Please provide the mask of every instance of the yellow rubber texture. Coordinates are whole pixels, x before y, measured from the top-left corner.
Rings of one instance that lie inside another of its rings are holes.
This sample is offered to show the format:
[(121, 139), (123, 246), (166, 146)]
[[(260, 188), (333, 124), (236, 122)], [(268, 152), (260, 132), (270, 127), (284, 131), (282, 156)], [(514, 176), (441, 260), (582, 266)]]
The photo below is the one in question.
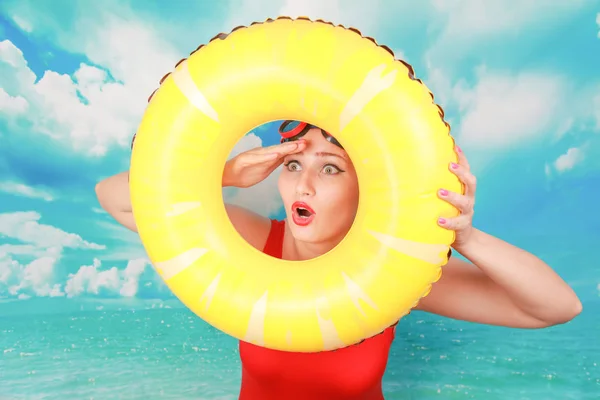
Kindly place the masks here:
[[(380, 333), (410, 311), (439, 278), (455, 234), (436, 225), (438, 217), (458, 215), (457, 210), (436, 196), (439, 188), (462, 192), (461, 182), (448, 170), (449, 163), (458, 159), (441, 109), (433, 103), (433, 96), (406, 63), (394, 59), (392, 52), (355, 30), (309, 19), (280, 18), (237, 29), (224, 39), (216, 39), (198, 49), (166, 76), (151, 99), (136, 135), (130, 170), (130, 186), (133, 211), (141, 239), (153, 264), (172, 292), (199, 317), (231, 336), (267, 348), (298, 352), (317, 352), (345, 347)], [(344, 146), (355, 165), (359, 181), (360, 199), (355, 223), (343, 241), (327, 254), (307, 261), (295, 262), (275, 259), (251, 247), (230, 224), (223, 202), (221, 182), (224, 163), (236, 143), (245, 133), (263, 123), (283, 119), (303, 120), (331, 132)]]

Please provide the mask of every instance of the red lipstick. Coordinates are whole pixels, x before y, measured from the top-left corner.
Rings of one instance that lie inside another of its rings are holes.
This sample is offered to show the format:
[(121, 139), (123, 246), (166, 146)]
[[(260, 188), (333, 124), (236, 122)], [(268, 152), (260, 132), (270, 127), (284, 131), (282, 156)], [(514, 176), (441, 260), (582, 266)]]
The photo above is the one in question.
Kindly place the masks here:
[(306, 226), (310, 224), (314, 218), (315, 214), (314, 210), (307, 204), (303, 202), (294, 202), (292, 205), (292, 218), (294, 223), (299, 226)]

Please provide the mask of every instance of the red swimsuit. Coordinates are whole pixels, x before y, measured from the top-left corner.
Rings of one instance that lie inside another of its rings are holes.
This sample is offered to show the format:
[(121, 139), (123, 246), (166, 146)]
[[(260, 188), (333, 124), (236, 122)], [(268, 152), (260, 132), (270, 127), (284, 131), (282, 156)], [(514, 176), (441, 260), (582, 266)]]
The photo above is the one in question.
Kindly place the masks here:
[[(390, 327), (383, 332), (356, 345), (337, 350), (317, 353), (296, 353), (273, 350), (264, 348), (240, 341), (239, 346), (242, 368), (242, 381), (239, 400), (384, 400), (381, 384), (386, 367), (391, 344), (394, 338), (394, 327)], [(285, 221), (272, 221), (269, 235), (263, 252), (281, 259)]]

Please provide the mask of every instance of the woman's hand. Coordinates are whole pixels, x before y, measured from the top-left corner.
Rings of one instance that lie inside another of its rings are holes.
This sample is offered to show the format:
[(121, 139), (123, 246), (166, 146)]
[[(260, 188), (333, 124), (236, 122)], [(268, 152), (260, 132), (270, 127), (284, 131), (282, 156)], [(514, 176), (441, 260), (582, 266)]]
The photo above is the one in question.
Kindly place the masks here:
[(438, 224), (444, 228), (456, 231), (456, 237), (452, 247), (460, 252), (460, 247), (464, 245), (469, 239), (473, 231), (472, 220), (473, 220), (476, 186), (476, 178), (470, 171), (470, 166), (465, 156), (460, 147), (456, 146), (456, 150), (458, 155), (458, 164), (451, 163), (449, 168), (459, 179), (463, 184), (465, 189), (463, 194), (452, 192), (442, 188), (438, 191), (439, 197), (456, 207), (460, 212), (459, 216), (452, 218), (439, 218)]
[(282, 162), (285, 156), (303, 151), (307, 143), (303, 140), (296, 140), (298, 141), (289, 142), (268, 147), (260, 147), (239, 154), (227, 162), (224, 169), (222, 185), (244, 188), (250, 187), (262, 181), (270, 175)]

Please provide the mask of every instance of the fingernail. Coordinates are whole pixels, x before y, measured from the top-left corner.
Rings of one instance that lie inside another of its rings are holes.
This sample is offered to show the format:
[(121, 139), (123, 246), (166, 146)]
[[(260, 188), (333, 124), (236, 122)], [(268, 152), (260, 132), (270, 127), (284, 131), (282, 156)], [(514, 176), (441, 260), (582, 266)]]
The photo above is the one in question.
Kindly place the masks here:
[(447, 221), (443, 218), (439, 218), (438, 221), (439, 224), (445, 224), (446, 222)]
[(445, 196), (449, 195), (448, 194), (448, 191), (444, 189), (440, 189), (439, 191), (440, 195)]
[(459, 165), (458, 167), (458, 164), (454, 163), (451, 163), (451, 168), (454, 169), (458, 169)]
[(462, 148), (461, 150), (460, 146), (456, 145), (456, 148), (459, 153), (462, 153)]

